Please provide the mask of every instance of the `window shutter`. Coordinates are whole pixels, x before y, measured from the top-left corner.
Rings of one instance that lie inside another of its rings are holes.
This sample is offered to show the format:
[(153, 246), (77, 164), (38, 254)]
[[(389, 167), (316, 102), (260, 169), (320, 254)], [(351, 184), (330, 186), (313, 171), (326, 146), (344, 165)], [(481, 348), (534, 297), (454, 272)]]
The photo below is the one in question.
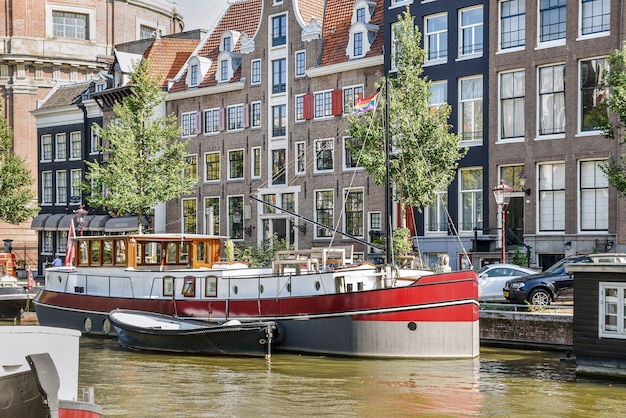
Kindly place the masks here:
[(313, 119), (314, 114), (313, 111), (313, 94), (305, 94), (303, 98), (304, 115), (304, 119), (308, 120)]
[(332, 115), (336, 116), (340, 116), (343, 114), (342, 91), (342, 90), (337, 89), (332, 91), (331, 95), (332, 99)]
[(221, 131), (225, 130), (225, 113), (224, 108), (220, 108), (219, 111), (219, 131)]
[(244, 128), (248, 128), (249, 126), (249, 114), (250, 104), (246, 103), (247, 104), (243, 104), (243, 126)]

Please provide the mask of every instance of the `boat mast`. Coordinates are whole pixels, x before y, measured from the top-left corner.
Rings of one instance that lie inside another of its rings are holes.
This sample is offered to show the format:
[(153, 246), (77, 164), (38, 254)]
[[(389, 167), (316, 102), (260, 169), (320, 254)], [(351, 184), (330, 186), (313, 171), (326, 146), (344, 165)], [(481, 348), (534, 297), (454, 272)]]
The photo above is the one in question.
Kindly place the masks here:
[(390, 150), (389, 127), (389, 79), (387, 73), (385, 76), (385, 105), (384, 109), (385, 125), (384, 151), (386, 178), (385, 191), (386, 213), (386, 228), (387, 230), (385, 243), (386, 249), (386, 264), (390, 266), (392, 262), (392, 199), (390, 181)]

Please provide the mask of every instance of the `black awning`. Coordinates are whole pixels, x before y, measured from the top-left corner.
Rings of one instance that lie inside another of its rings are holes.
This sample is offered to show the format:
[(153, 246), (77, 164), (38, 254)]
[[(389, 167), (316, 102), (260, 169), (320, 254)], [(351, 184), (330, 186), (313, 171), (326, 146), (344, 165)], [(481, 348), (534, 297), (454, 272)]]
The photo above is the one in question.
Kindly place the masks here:
[(46, 219), (43, 230), (50, 231), (57, 231), (59, 222), (64, 216), (67, 216), (64, 214), (54, 214), (52, 215)]
[[(75, 218), (75, 215), (64, 215), (61, 219), (58, 224), (58, 230), (69, 230), (69, 225), (70, 227), (71, 220)], [(76, 223), (75, 226), (76, 228)]]
[(104, 232), (132, 232), (138, 230), (137, 216), (132, 216), (130, 217), (126, 217), (112, 218), (107, 221), (105, 225)]
[(44, 230), (45, 221), (49, 216), (50, 218), (50, 214), (40, 214), (34, 218), (31, 224), (31, 229), (36, 230)]
[(106, 215), (94, 215), (89, 217), (89, 221), (85, 229), (85, 230), (90, 231), (105, 231), (106, 222), (110, 220), (110, 216)]

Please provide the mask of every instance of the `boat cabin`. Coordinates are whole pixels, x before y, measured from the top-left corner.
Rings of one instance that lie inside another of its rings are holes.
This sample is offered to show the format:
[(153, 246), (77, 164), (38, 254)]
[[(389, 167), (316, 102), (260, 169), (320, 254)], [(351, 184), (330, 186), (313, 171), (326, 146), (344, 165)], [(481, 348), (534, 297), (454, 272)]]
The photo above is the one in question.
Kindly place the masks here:
[(220, 261), (220, 249), (221, 237), (204, 235), (164, 234), (147, 234), (143, 235), (93, 236), (77, 237), (74, 246), (76, 257), (75, 264), (79, 267), (120, 267), (147, 270), (157, 269), (161, 270), (187, 268), (195, 269), (202, 268), (209, 268)]

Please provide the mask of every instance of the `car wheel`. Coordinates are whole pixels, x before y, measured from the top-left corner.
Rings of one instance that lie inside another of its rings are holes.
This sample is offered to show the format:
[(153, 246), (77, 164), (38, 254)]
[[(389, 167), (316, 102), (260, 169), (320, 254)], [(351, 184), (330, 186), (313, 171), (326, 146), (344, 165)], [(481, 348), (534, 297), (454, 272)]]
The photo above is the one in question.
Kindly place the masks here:
[(551, 301), (551, 296), (549, 292), (544, 289), (534, 289), (529, 295), (528, 301), (533, 305), (550, 305)]

